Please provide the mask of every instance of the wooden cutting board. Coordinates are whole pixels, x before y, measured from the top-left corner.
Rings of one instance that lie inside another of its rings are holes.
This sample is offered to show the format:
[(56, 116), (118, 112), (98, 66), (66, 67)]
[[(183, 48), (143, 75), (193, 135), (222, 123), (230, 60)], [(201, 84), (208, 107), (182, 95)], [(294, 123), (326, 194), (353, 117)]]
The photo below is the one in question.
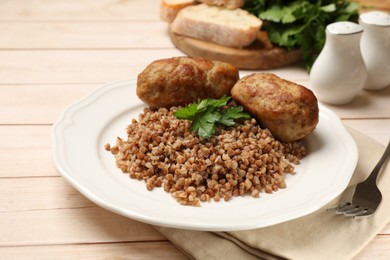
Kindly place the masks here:
[(263, 70), (276, 68), (294, 64), (302, 60), (301, 54), (299, 50), (289, 51), (283, 48), (272, 46), (272, 44), (264, 40), (264, 38), (259, 32), (259, 37), (249, 46), (242, 49), (232, 48), (188, 37), (174, 33), (169, 29), (169, 34), (172, 42), (177, 48), (189, 56), (201, 57), (213, 60), (217, 60), (229, 63), (240, 69), (259, 70)]

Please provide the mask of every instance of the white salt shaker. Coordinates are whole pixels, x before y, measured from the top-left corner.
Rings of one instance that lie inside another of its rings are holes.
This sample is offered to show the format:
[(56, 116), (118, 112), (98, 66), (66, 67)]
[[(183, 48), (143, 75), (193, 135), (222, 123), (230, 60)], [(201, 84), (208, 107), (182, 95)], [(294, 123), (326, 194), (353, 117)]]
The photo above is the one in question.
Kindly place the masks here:
[(363, 26), (352, 22), (345, 21), (329, 24), (326, 28), (326, 42), (321, 52), (313, 65), (309, 75), (311, 88), (319, 100), (326, 103), (338, 105), (349, 103), (353, 100), (362, 89), (367, 77), (367, 73), (360, 50), (360, 42), (363, 31)]
[(361, 40), (361, 51), (366, 67), (368, 75), (364, 89), (371, 90), (380, 90), (390, 85), (390, 15), (386, 13), (378, 11), (371, 11), (360, 15), (359, 19), (359, 23), (363, 26), (364, 30)]

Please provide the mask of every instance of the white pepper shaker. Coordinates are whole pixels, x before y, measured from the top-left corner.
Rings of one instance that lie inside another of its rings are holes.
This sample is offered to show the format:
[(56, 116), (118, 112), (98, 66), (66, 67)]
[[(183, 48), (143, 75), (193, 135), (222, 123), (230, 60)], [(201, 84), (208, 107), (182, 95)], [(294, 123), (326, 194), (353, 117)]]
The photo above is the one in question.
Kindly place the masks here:
[(368, 75), (364, 89), (371, 90), (380, 90), (390, 85), (390, 15), (384, 12), (378, 11), (370, 11), (360, 15), (359, 19), (359, 23), (363, 26), (364, 30), (361, 42), (361, 51)]
[(348, 103), (352, 101), (362, 89), (367, 77), (367, 73), (360, 50), (360, 42), (363, 31), (363, 27), (356, 23), (345, 21), (329, 24), (326, 28), (326, 42), (321, 52), (312, 67), (309, 75), (310, 81), (310, 86), (319, 100), (323, 102), (336, 105), (340, 105)]

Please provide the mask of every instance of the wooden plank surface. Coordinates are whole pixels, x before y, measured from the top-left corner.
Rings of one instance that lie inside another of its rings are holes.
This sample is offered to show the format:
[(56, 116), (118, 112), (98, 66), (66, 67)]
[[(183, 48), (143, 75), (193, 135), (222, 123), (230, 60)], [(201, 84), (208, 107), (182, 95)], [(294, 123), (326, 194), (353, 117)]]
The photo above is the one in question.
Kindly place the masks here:
[(80, 99), (85, 97), (92, 92), (104, 84), (80, 84), (28, 84), (0, 85), (0, 124), (52, 124), (57, 120), (64, 109)]
[(37, 177), (42, 176), (59, 176), (53, 165), (51, 159), (50, 126), (46, 125), (23, 125), (19, 126), (11, 125), (0, 125), (0, 178), (13, 178), (31, 176)]
[(93, 22), (88, 21), (84, 22), (29, 22), (0, 22), (0, 30), (3, 34), (0, 38), (0, 49), (6, 49), (10, 50), (19, 49), (97, 49), (115, 49), (166, 48), (174, 48), (170, 40), (166, 36), (167, 32), (167, 24), (160, 21), (141, 22), (137, 21), (131, 23), (120, 21), (116, 22), (112, 21), (105, 22), (101, 21)]
[(0, 224), (2, 228), (2, 235), (0, 238), (0, 246), (37, 245), (95, 243), (105, 243), (129, 241), (147, 241), (164, 240), (164, 237), (149, 225), (115, 214), (95, 205), (94, 207), (54, 209), (42, 210), (34, 210), (12, 211), (0, 212)]
[(176, 49), (151, 49), (144, 52), (140, 56), (140, 50), (116, 50), (47, 50), (43, 51), (17, 50), (0, 51), (0, 84), (32, 84), (53, 83), (69, 84), (90, 83), (101, 83), (128, 78), (134, 78), (153, 60), (175, 56), (184, 55)]
[[(157, 59), (169, 58), (175, 56), (183, 56), (184, 54), (178, 50), (173, 48), (171, 49), (148, 49), (143, 52), (137, 49), (131, 50), (123, 50), (119, 49), (111, 50), (46, 50), (42, 51), (30, 50), (10, 50), (0, 51), (0, 84), (44, 84), (53, 83), (69, 84), (92, 83), (104, 83), (110, 81), (125, 79), (135, 79), (140, 72), (149, 64), (153, 61)], [(302, 70), (302, 66), (297, 65), (288, 70), (282, 68), (270, 70), (267, 72), (275, 73), (282, 77), (292, 80), (302, 79), (307, 79), (307, 72)], [(243, 71), (242, 75), (253, 73), (253, 71)], [(34, 66), (32, 67), (26, 65), (26, 61)]]
[(366, 248), (357, 255), (354, 259), (365, 260), (381, 259), (385, 260), (388, 259), (388, 250), (386, 249), (390, 243), (390, 236), (378, 235), (374, 240), (370, 242)]
[(97, 206), (77, 191), (67, 182), (62, 178), (58, 176), (53, 177), (44, 177), (38, 178), (34, 177), (14, 178), (0, 178), (0, 212), (21, 212), (30, 211), (72, 209), (96, 208)]
[[(123, 259), (187, 259), (184, 255), (151, 226), (119, 215), (97, 206), (77, 191), (60, 176), (53, 165), (51, 157), (51, 126), (66, 107), (108, 82), (125, 79), (134, 79), (153, 60), (183, 55), (179, 50), (175, 49), (167, 34), (167, 24), (159, 20), (160, 0), (81, 0), (75, 1), (53, 0), (1, 0), (0, 5), (0, 232), (0, 259)], [(353, 103), (345, 106), (327, 106), (343, 119), (343, 123), (358, 130), (383, 144), (388, 142), (390, 130), (390, 87), (382, 91), (373, 92), (363, 91)], [(390, 254), (390, 222), (383, 229), (355, 259), (387, 259)], [(310, 88), (307, 72), (299, 65), (269, 71)], [(381, 1), (363, 1), (386, 9), (389, 5), (389, 0)], [(240, 71), (240, 76), (248, 75), (255, 71)]]
[(74, 1), (52, 0), (48, 1), (42, 0), (2, 0), (0, 3), (0, 21), (7, 22), (32, 21), (43, 21), (47, 22), (54, 21), (65, 21), (69, 22), (78, 21), (95, 21), (99, 22), (110, 21), (154, 21), (159, 20), (158, 16), (159, 10), (159, 1), (153, 0), (140, 1), (128, 0), (80, 0)]

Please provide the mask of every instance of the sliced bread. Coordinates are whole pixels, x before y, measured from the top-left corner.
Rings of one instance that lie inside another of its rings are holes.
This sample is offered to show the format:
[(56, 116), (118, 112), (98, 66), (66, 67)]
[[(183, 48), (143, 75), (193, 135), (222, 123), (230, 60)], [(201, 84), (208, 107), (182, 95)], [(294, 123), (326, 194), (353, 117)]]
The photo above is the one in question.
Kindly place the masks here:
[(162, 0), (160, 6), (160, 19), (169, 23), (173, 21), (177, 14), (181, 9), (190, 5), (193, 5), (197, 3), (196, 0)]
[(202, 2), (209, 5), (222, 6), (231, 9), (241, 8), (245, 3), (245, 0), (198, 0), (198, 2)]
[(249, 45), (255, 40), (263, 21), (244, 10), (240, 9), (235, 9), (233, 10), (221, 7), (211, 6), (204, 4), (198, 4), (200, 5), (189, 6), (182, 9), (171, 24), (171, 28), (172, 32), (182, 35), (215, 43), (225, 46), (237, 48), (242, 48)]

